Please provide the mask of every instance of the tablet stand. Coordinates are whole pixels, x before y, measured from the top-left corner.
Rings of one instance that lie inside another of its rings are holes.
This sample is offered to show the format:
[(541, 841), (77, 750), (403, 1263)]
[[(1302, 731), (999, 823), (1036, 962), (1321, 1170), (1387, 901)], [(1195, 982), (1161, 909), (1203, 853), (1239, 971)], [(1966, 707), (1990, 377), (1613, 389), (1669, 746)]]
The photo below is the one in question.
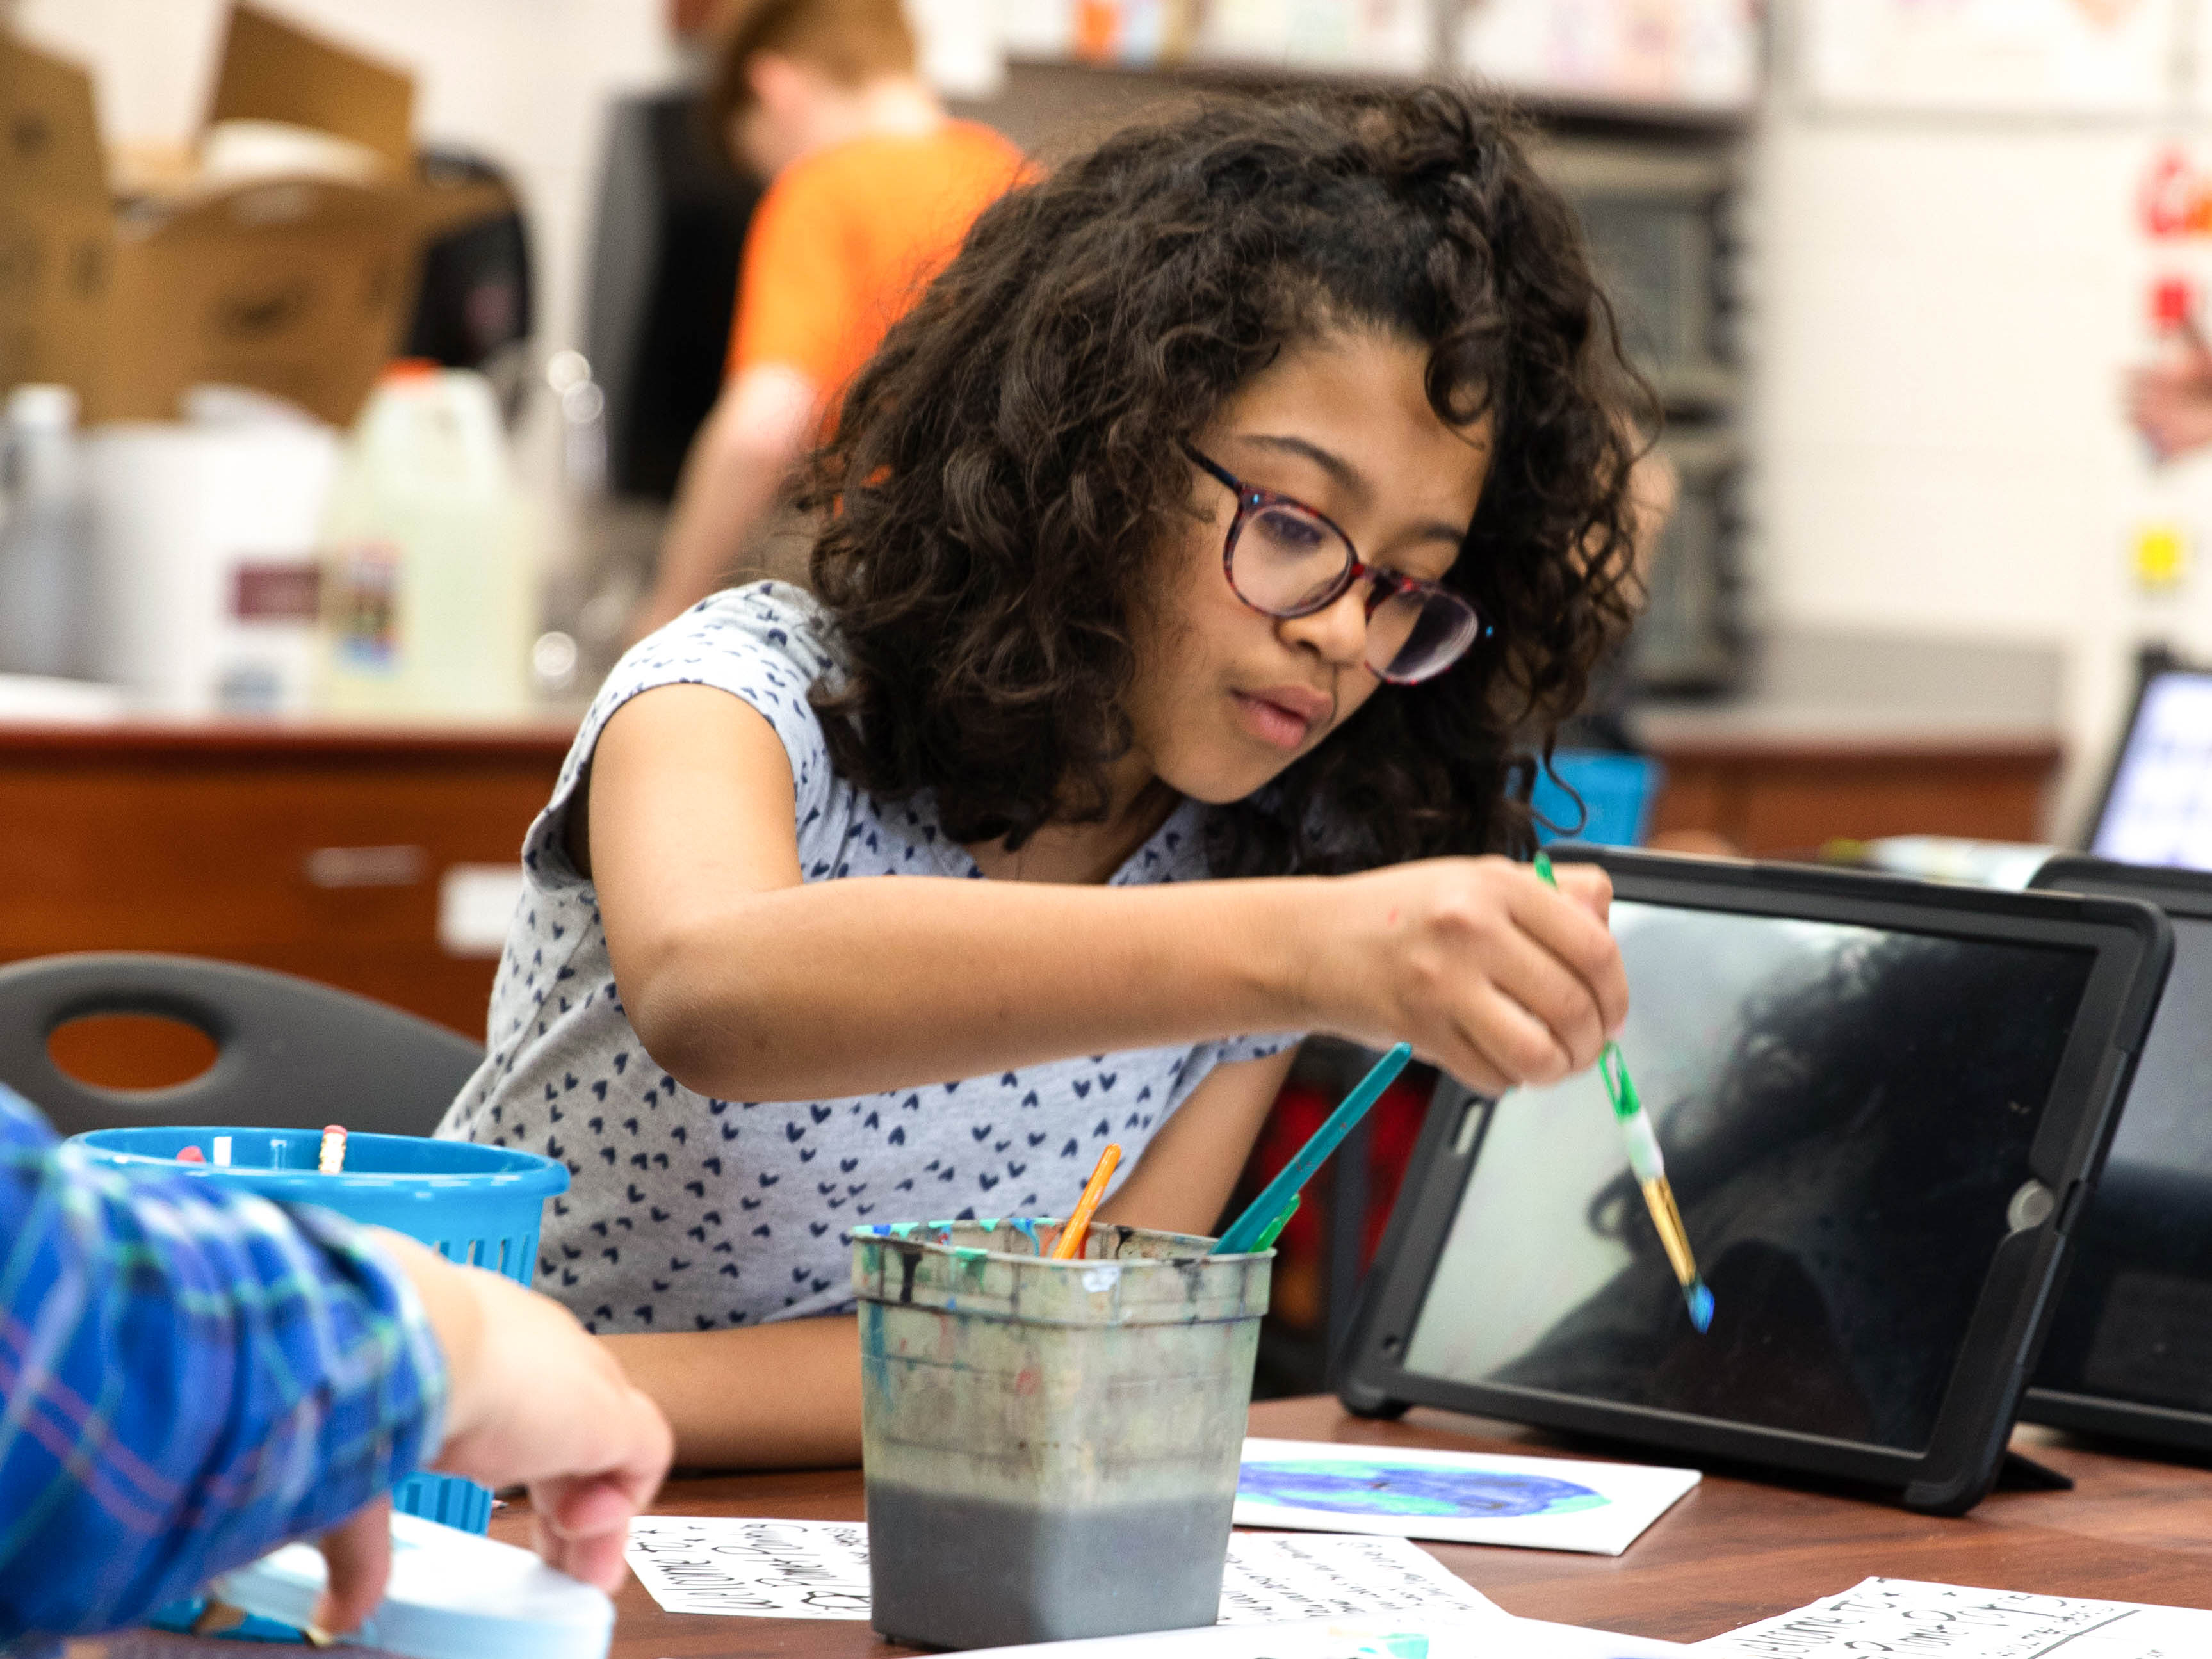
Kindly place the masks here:
[(2075, 1487), (2073, 1477), (2008, 1449), (2000, 1464), (1992, 1491), (2068, 1491)]

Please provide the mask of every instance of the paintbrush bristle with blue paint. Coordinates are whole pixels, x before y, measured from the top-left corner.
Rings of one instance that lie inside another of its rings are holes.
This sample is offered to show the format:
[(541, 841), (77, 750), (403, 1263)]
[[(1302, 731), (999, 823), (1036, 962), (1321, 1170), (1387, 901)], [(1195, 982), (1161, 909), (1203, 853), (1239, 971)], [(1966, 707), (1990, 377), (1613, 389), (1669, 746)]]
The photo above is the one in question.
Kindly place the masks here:
[[(1627, 1157), (1673, 1271), (1680, 1285), (1691, 1322), (1700, 1334), (1710, 1329), (1715, 1299), (1698, 1272), (1665, 1169), (1659, 1143), (1629, 1074), (1617, 1042), (1607, 1041), (1596, 1066), (1622, 1133)], [(1533, 860), (1536, 874), (1555, 889), (1557, 884), (1548, 855), (1539, 850)]]

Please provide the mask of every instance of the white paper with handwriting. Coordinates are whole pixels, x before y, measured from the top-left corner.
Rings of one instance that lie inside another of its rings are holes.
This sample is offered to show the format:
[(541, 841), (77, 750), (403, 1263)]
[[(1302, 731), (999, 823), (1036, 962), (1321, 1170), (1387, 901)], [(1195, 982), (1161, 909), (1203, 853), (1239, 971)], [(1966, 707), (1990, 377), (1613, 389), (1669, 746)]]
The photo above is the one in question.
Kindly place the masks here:
[[(745, 1518), (647, 1516), (633, 1522), (627, 1554), (631, 1568), (659, 1606), (671, 1612), (786, 1618), (864, 1620), (871, 1616), (867, 1532), (866, 1523)], [(1367, 1614), (1448, 1614), (1462, 1619), (1504, 1616), (1486, 1597), (1453, 1575), (1430, 1553), (1401, 1539), (1375, 1536), (1237, 1534), (1231, 1538), (1221, 1608), (1222, 1623), (1246, 1624)]]
[(1673, 1644), (1569, 1626), (1500, 1616), (1474, 1620), (1372, 1615), (1354, 1618), (1234, 1626), (973, 1650), (963, 1659), (1671, 1659), (1689, 1650)]
[(2212, 1655), (2212, 1613), (2184, 1608), (1992, 1590), (1872, 1577), (1853, 1589), (1799, 1609), (1695, 1644), (1690, 1651), (1722, 1659), (1849, 1659), (1872, 1654), (1919, 1654), (1956, 1659), (2163, 1659)]
[(641, 1516), (632, 1521), (625, 1557), (637, 1577), (663, 1609), (672, 1612), (797, 1619), (868, 1619), (871, 1611), (866, 1523), (744, 1518)]

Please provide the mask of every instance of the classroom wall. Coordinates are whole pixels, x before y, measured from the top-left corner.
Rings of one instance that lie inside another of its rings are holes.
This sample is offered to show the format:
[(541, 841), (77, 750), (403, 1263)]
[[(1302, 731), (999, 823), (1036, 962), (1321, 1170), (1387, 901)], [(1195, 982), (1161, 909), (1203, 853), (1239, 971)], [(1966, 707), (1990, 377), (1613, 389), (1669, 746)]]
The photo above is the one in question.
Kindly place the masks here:
[(2138, 181), (2165, 129), (2148, 120), (1844, 113), (1813, 109), (1792, 86), (1786, 61), (1752, 149), (1747, 271), (1753, 319), (1749, 440), (1754, 490), (1750, 578), (1757, 616), (1772, 623), (2057, 646), (2064, 653), (2067, 769), (2046, 831), (2071, 835), (2097, 786), (2129, 688), (2134, 641), (2142, 631), (2189, 635), (2190, 623), (2134, 598), (2126, 554), (2145, 487), (2142, 456), (2120, 416), (2124, 368), (2147, 349), (2142, 296), (2152, 258), (2136, 229)]
[[(526, 199), (538, 252), (542, 331), (553, 346), (574, 344), (581, 334), (582, 285), (607, 101), (618, 94), (665, 84), (680, 69), (665, 28), (665, 0), (258, 0), (263, 6), (416, 74), (417, 137), (470, 146), (511, 169)], [(30, 38), (89, 66), (96, 78), (103, 128), (110, 143), (184, 141), (196, 130), (208, 94), (228, 0), (15, 0), (14, 24)]]

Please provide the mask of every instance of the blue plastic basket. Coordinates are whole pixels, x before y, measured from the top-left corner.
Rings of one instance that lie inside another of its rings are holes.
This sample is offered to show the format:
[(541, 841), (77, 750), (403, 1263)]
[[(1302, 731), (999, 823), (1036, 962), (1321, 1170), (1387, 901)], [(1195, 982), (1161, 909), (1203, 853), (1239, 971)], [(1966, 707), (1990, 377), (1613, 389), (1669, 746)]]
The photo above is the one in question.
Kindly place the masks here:
[[(544, 1202), (569, 1188), (569, 1172), (560, 1164), (532, 1153), (469, 1143), (364, 1133), (348, 1135), (344, 1174), (324, 1176), (316, 1170), (322, 1134), (316, 1130), (184, 1127), (142, 1127), (89, 1132), (72, 1138), (97, 1161), (130, 1170), (156, 1170), (251, 1191), (282, 1203), (318, 1205), (364, 1224), (386, 1227), (434, 1247), (450, 1260), (491, 1269), (527, 1285), (532, 1278)], [(491, 1493), (473, 1481), (422, 1474), (400, 1483), (392, 1494), (396, 1509), (465, 1530), (483, 1534), (489, 1523)], [(214, 1166), (212, 1141), (217, 1134), (232, 1138), (232, 1163), (227, 1167)], [(208, 1164), (176, 1163), (176, 1154), (188, 1145), (198, 1147)]]
[(1664, 773), (1658, 763), (1637, 754), (1561, 750), (1553, 757), (1553, 775), (1539, 769), (1530, 802), (1538, 817), (1537, 836), (1540, 843), (1569, 839), (1592, 844), (1635, 846), (1643, 842)]

